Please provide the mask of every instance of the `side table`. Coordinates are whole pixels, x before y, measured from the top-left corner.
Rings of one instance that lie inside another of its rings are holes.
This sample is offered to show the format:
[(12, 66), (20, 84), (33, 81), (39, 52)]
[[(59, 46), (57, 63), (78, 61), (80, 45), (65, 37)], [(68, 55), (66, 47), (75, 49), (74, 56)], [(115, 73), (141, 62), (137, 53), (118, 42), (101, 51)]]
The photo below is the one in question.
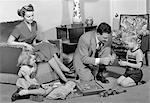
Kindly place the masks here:
[(62, 25), (57, 27), (56, 26), (57, 34), (57, 39), (63, 39), (61, 40), (69, 39), (70, 41), (70, 43), (77, 43), (79, 39), (79, 38), (83, 33), (93, 30), (95, 30), (97, 26), (95, 25), (90, 26), (84, 25), (77, 26), (69, 25)]
[(74, 53), (76, 49), (77, 45), (77, 43), (70, 43), (70, 41), (68, 40), (64, 40), (62, 43), (63, 53), (68, 54)]

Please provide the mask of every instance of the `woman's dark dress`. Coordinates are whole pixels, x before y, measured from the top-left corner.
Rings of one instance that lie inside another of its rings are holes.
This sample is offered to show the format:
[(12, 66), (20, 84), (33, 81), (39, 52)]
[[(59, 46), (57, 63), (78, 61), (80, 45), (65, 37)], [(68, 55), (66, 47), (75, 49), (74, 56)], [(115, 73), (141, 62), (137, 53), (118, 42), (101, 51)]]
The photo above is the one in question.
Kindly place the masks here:
[[(36, 39), (37, 35), (37, 25), (36, 21), (33, 21), (32, 25), (31, 23), (31, 32), (25, 23), (24, 21), (22, 22), (16, 26), (12, 33), (10, 34), (13, 35), (16, 39), (15, 41), (21, 42), (25, 42), (31, 45), (33, 44), (34, 39)], [(48, 61), (52, 58), (55, 53), (59, 54), (59, 51), (57, 47), (53, 44), (45, 42), (43, 42), (35, 46), (32, 47), (34, 47), (34, 51), (38, 56), (40, 59), (40, 61)]]

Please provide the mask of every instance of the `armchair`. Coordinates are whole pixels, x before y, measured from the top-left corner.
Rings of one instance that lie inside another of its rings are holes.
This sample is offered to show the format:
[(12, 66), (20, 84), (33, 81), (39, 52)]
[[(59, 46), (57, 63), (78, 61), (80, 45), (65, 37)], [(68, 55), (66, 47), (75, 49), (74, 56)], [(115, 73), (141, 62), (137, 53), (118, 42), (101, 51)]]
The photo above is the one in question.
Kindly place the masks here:
[(0, 73), (7, 73), (16, 74), (18, 70), (18, 68), (16, 66), (17, 62), (17, 58), (18, 58), (22, 50), (22, 48), (17, 46), (10, 46), (10, 45), (6, 43), (9, 36), (12, 31), (16, 25), (20, 23), (22, 21), (20, 20), (16, 20), (18, 21), (10, 22), (4, 22), (0, 23), (0, 31), (1, 29), (0, 36)]

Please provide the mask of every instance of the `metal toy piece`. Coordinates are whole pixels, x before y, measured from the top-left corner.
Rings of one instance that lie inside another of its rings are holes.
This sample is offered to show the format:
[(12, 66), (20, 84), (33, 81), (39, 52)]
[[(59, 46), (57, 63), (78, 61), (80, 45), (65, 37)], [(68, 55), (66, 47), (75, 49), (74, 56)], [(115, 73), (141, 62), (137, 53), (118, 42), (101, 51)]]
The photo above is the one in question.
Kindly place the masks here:
[(127, 90), (117, 90), (113, 89), (115, 90), (109, 89), (107, 90), (105, 90), (100, 93), (99, 94), (100, 97), (107, 97), (111, 95), (114, 95), (122, 93), (127, 92)]

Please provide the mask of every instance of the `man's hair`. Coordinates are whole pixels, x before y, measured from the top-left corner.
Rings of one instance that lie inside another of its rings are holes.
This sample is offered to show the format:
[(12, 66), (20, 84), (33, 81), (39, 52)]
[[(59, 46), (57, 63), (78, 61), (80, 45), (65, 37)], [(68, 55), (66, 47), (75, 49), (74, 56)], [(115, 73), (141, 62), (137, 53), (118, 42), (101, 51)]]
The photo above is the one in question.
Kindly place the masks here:
[(106, 33), (110, 34), (111, 32), (111, 26), (108, 24), (104, 22), (100, 24), (97, 29), (97, 32), (101, 34), (102, 36), (102, 33)]

